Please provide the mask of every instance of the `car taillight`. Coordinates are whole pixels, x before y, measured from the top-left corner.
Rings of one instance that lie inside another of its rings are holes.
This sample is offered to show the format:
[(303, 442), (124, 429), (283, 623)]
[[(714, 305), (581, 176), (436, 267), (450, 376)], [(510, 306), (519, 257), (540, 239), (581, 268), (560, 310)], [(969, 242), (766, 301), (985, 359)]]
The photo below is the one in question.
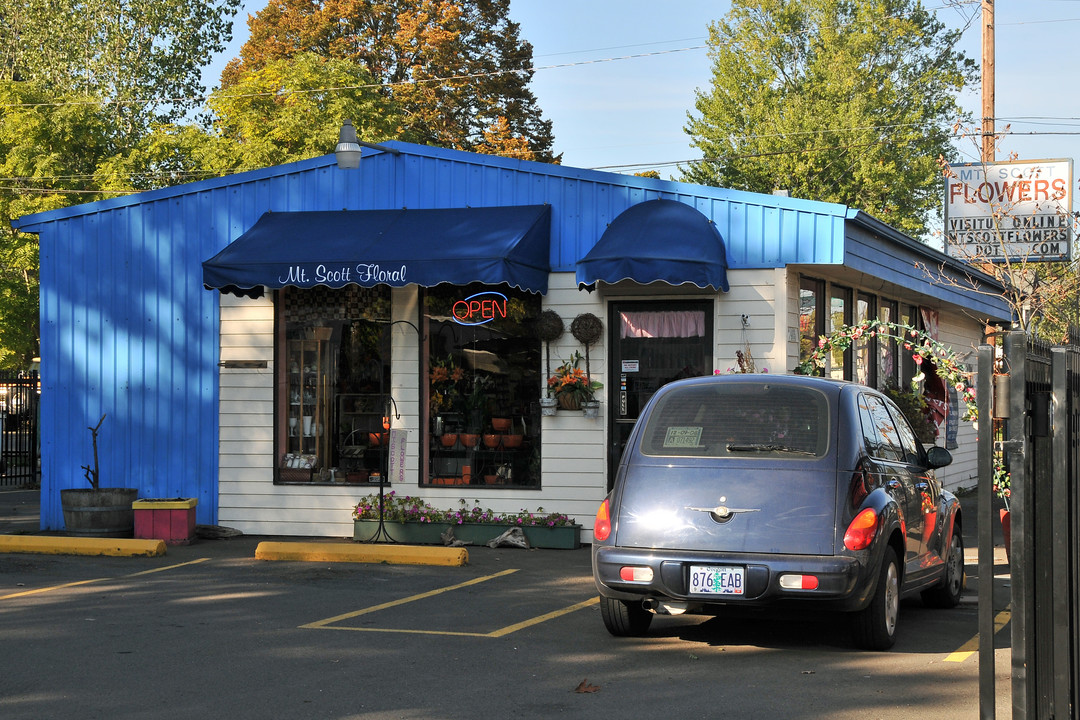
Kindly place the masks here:
[(813, 575), (784, 574), (780, 576), (779, 583), (782, 588), (792, 590), (816, 590), (819, 586), (819, 581), (817, 577)]
[(852, 551), (863, 550), (871, 544), (878, 530), (878, 517), (874, 509), (868, 508), (858, 514), (849, 525), (845, 533), (844, 540), (845, 547)]
[(653, 570), (649, 567), (637, 566), (625, 566), (620, 569), (620, 578), (625, 581), (630, 582), (651, 582), (654, 576)]
[(595, 540), (603, 542), (609, 537), (611, 530), (611, 526), (609, 510), (609, 503), (606, 498), (600, 506), (596, 514), (593, 533)]

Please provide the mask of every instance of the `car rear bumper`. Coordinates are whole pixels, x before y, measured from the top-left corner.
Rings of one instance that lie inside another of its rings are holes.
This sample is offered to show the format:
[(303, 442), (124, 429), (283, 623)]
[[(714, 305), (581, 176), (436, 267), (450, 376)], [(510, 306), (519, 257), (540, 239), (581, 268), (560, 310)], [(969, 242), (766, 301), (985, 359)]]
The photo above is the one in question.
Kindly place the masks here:
[[(655, 599), (685, 602), (692, 606), (725, 605), (764, 606), (796, 601), (800, 604), (818, 605), (837, 610), (855, 610), (865, 606), (873, 591), (873, 574), (867, 566), (868, 552), (855, 556), (767, 555), (679, 551), (613, 547), (593, 545), (593, 571), (596, 584), (601, 596), (628, 601)], [(744, 587), (741, 595), (694, 594), (689, 592), (691, 565), (732, 566), (744, 568)], [(780, 580), (783, 575), (812, 576), (818, 580), (815, 589), (790, 589), (781, 586)], [(626, 581), (619, 573), (623, 567), (648, 567), (653, 571), (650, 581)]]

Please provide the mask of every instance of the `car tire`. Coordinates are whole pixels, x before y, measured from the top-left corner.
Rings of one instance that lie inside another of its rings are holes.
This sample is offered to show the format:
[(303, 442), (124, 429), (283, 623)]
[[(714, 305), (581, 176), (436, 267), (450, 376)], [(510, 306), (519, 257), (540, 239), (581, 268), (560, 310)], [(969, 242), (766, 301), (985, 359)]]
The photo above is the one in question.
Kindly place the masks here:
[(611, 635), (619, 637), (632, 637), (645, 635), (651, 623), (653, 614), (638, 603), (632, 603), (609, 598), (601, 597), (600, 602), (601, 615), (606, 628)]
[(871, 650), (886, 650), (894, 646), (899, 613), (900, 585), (899, 565), (895, 551), (891, 547), (887, 547), (884, 553), (874, 594), (868, 606), (862, 610), (855, 613), (852, 619), (852, 627), (855, 644), (862, 649)]
[(964, 563), (964, 549), (962, 537), (958, 526), (953, 533), (944, 563), (944, 572), (943, 576), (938, 584), (922, 592), (921, 596), (925, 605), (936, 608), (953, 608), (959, 604), (964, 585), (965, 574)]

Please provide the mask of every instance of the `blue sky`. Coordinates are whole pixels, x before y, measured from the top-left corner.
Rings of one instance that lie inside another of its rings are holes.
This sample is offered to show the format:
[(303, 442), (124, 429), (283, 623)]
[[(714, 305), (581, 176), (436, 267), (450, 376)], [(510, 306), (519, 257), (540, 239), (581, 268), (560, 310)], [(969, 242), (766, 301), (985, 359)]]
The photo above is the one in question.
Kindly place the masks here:
[[(554, 123), (555, 147), (566, 165), (629, 172), (655, 168), (663, 178), (678, 173), (674, 163), (701, 157), (689, 144), (683, 129), (697, 89), (708, 86), (709, 63), (705, 46), (708, 24), (727, 13), (728, 2), (696, 0), (511, 0), (511, 18), (520, 24), (522, 37), (533, 44), (536, 71), (532, 88), (546, 117)], [(1021, 159), (1077, 158), (1080, 154), (1080, 103), (1073, 92), (1071, 76), (1079, 58), (1080, 0), (1027, 0), (997, 4), (996, 113), (1000, 128), (1011, 121), (1013, 134), (1004, 141), (1003, 153), (1016, 151)], [(981, 32), (978, 0), (926, 0), (925, 5), (950, 27), (963, 27), (974, 18), (965, 32), (962, 49), (977, 62), (980, 57)], [(235, 40), (206, 74), (207, 85), (213, 88), (225, 62), (236, 55), (247, 33), (246, 16), (265, 7), (265, 0), (246, 0), (234, 28)], [(978, 112), (980, 101), (977, 86), (963, 99), (967, 108)], [(977, 145), (963, 140), (957, 146), (972, 161), (977, 160)]]

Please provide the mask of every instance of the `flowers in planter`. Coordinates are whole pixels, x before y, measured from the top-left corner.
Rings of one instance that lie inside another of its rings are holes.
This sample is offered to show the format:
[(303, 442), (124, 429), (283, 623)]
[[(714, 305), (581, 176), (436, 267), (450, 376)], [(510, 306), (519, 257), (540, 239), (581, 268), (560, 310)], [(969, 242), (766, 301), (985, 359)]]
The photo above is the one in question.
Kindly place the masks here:
[[(399, 497), (394, 490), (382, 496), (383, 516), (385, 521), (431, 523), (444, 522), (444, 511), (437, 510), (420, 499), (407, 496)], [(378, 494), (371, 494), (362, 498), (353, 509), (352, 516), (354, 520), (379, 520), (380, 499)]]
[(557, 368), (554, 374), (548, 378), (547, 385), (548, 396), (558, 398), (569, 398), (575, 400), (577, 404), (593, 400), (595, 393), (603, 387), (601, 383), (592, 380), (578, 365), (583, 357), (580, 352), (575, 352), (570, 358)]
[[(558, 513), (549, 513), (538, 507), (535, 513), (523, 509), (516, 513), (502, 514), (480, 507), (477, 500), (470, 507), (464, 498), (460, 500), (461, 507), (456, 510), (439, 510), (419, 498), (398, 496), (392, 491), (383, 496), (384, 520), (390, 522), (438, 523), (455, 525), (470, 524), (482, 524), (551, 527), (572, 526), (576, 524), (569, 516)], [(353, 520), (379, 520), (379, 495), (373, 494), (361, 498), (352, 513)]]

